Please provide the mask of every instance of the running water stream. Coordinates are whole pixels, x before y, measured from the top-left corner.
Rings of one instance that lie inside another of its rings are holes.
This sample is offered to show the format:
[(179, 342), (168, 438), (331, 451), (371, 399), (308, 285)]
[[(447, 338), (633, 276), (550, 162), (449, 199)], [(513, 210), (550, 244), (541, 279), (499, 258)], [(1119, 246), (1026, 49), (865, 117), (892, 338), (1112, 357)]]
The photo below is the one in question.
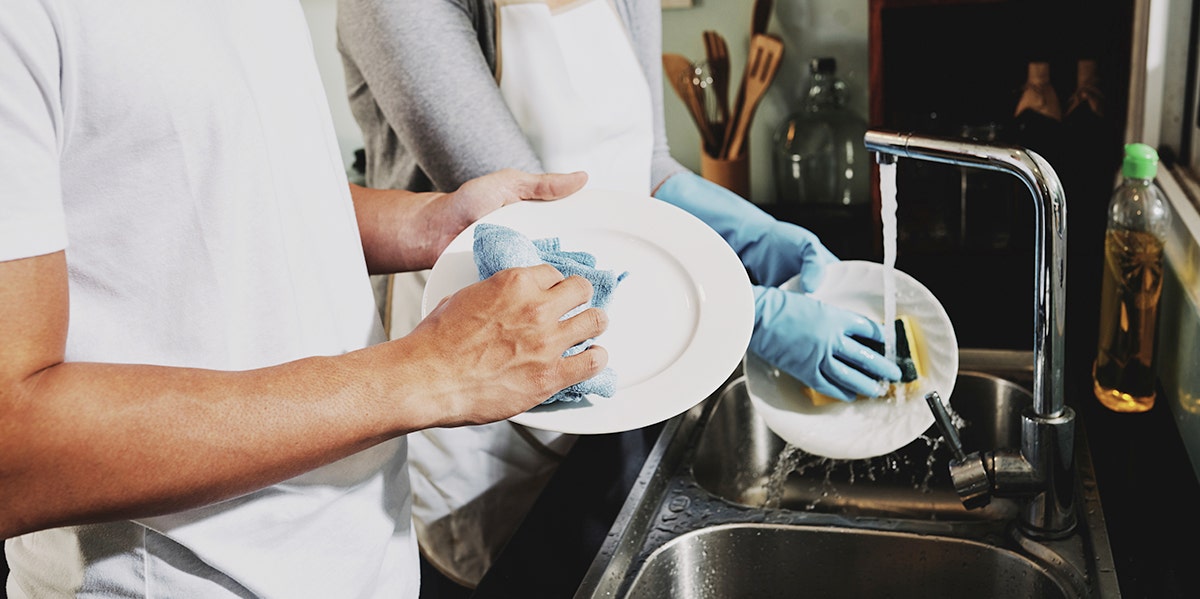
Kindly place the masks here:
[[(835, 469), (845, 466), (849, 468), (849, 484), (853, 484), (857, 464), (872, 480), (878, 472), (897, 472), (904, 466), (921, 467), (916, 464), (901, 464), (895, 453), (866, 460), (838, 460), (809, 454), (789, 443), (781, 452), (767, 483), (764, 507), (775, 508), (780, 506), (786, 481), (792, 473), (804, 474), (811, 467), (824, 467), (826, 493), (834, 492), (830, 478)], [(897, 251), (897, 203), (896, 162), (879, 164), (880, 181), (883, 258), (883, 327), (885, 343), (885, 357), (892, 362), (896, 361), (895, 332), (896, 308), (894, 271)], [(923, 464), (924, 472), (914, 482), (914, 487), (927, 491), (929, 480), (932, 476), (935, 452), (942, 442), (941, 437), (931, 438), (924, 435), (920, 437), (929, 446), (929, 453)]]
[(884, 252), (883, 309), (883, 318), (885, 346), (885, 357), (892, 362), (896, 362), (895, 333), (894, 322), (896, 318), (894, 269), (896, 260), (897, 231), (896, 162), (879, 164), (880, 187), (881, 197), (882, 243)]

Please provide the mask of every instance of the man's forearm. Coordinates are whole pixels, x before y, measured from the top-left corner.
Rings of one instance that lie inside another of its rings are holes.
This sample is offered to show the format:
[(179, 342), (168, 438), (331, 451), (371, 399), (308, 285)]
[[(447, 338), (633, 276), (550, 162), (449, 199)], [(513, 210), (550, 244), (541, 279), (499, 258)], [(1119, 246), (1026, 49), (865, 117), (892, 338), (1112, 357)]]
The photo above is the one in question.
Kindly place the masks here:
[[(384, 384), (362, 374), (368, 357), (361, 352), (330, 358), (311, 358), (260, 370), (233, 372), (151, 366), (64, 362), (41, 371), (22, 384), (9, 386), (0, 398), (0, 537), (51, 526), (157, 515), (203, 505), (256, 490), (344, 457), (409, 429), (428, 425), (414, 409), (405, 414), (414, 421), (411, 427), (398, 426), (396, 415), (404, 412), (404, 401), (371, 386)], [(384, 410), (382, 397), (395, 402)]]
[(0, 262), (0, 355), (0, 538), (47, 526), (152, 515), (193, 507), (252, 491), (330, 462), (400, 433), (444, 423), (437, 411), (446, 406), (425, 396), (427, 368), (405, 358), (407, 353), (428, 352), (420, 341), (369, 348), (333, 357), (315, 357), (261, 369), (236, 372), (159, 366), (65, 361), (68, 324), (68, 291), (65, 252)]
[(351, 190), (368, 270), (372, 274), (386, 274), (419, 270), (432, 267), (447, 240), (444, 233), (436, 228), (430, 218), (433, 202), (444, 193), (417, 193), (400, 190), (381, 190), (367, 188), (351, 184)]

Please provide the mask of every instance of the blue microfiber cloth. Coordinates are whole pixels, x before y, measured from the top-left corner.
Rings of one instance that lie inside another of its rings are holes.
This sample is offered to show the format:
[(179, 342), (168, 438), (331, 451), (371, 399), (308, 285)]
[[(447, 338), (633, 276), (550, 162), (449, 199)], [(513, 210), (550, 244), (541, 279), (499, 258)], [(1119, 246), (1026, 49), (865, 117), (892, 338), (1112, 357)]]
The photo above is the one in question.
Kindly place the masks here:
[[(605, 308), (618, 283), (629, 273), (625, 272), (620, 274), (595, 268), (595, 257), (586, 252), (561, 250), (558, 238), (551, 238), (532, 240), (511, 228), (487, 223), (480, 223), (475, 227), (473, 248), (474, 258), (481, 281), (506, 268), (533, 266), (544, 263), (553, 265), (565, 276), (579, 275), (589, 280), (593, 287), (593, 295), (590, 301), (575, 308), (562, 317), (566, 319), (589, 307)], [(615, 393), (616, 373), (610, 368), (606, 368), (597, 375), (560, 391), (545, 401), (543, 405), (558, 402), (579, 402), (588, 394), (610, 397)], [(564, 356), (573, 355), (590, 347), (595, 340), (589, 339), (564, 351)]]

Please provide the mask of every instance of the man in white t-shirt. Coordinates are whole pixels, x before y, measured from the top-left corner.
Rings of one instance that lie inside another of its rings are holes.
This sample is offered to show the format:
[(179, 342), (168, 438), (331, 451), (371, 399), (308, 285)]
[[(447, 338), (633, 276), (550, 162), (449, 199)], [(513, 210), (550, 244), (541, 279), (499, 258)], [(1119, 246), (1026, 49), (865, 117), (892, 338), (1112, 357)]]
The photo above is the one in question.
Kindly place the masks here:
[(448, 298), (408, 336), (385, 343), (367, 274), (428, 268), (453, 237), (481, 215), (516, 200), (558, 198), (582, 187), (585, 175), (531, 175), (510, 170), (473, 180), (449, 194), (369, 190), (347, 184), (301, 7), (295, 0), (138, 1), (3, 0), (0, 4), (0, 460), (0, 533), (12, 571), (5, 587), (11, 598), (77, 596), (162, 597), (416, 597), (419, 584), (404, 434), (425, 428), (477, 424), (507, 418), (602, 370), (608, 357), (600, 347), (563, 359), (563, 350), (604, 331), (605, 315), (593, 309), (561, 322), (557, 318), (589, 298), (591, 285), (547, 266), (507, 270)]

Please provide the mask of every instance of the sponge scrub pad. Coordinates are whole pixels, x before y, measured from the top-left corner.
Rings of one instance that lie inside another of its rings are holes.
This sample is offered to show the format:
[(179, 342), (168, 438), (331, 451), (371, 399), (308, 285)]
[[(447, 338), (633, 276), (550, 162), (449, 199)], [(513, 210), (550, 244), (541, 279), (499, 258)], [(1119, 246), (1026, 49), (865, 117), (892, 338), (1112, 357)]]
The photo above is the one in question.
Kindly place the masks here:
[(900, 316), (895, 321), (896, 357), (896, 362), (901, 371), (900, 383), (910, 383), (920, 378), (921, 366), (916, 348), (916, 331), (910, 319), (906, 316)]
[[(901, 379), (885, 396), (890, 397), (897, 395), (895, 387), (897, 385), (907, 385), (916, 381), (920, 378), (923, 372), (923, 366), (920, 360), (918, 348), (920, 347), (917, 329), (908, 316), (900, 316), (894, 321), (896, 350), (896, 362), (901, 371)], [(806, 386), (802, 389), (815, 406), (820, 406), (839, 403), (839, 400), (820, 393)], [(873, 342), (864, 343), (882, 355), (884, 351), (883, 345)]]

